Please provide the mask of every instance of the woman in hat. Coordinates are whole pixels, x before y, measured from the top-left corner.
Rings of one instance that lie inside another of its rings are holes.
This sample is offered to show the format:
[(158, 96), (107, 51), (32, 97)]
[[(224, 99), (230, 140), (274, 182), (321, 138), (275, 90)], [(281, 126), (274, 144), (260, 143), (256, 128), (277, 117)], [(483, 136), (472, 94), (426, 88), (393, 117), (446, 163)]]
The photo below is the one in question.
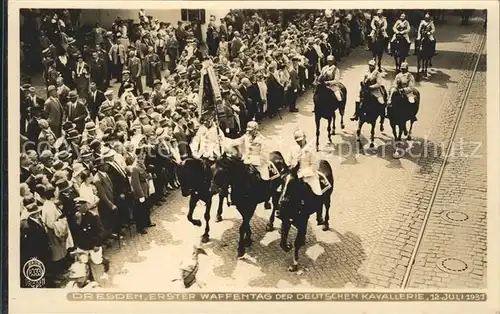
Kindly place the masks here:
[(89, 89), (90, 81), (89, 66), (84, 60), (82, 54), (78, 54), (76, 66), (72, 74), (73, 78), (75, 81), (77, 91), (79, 97), (84, 98)]
[(52, 259), (55, 275), (60, 274), (67, 268), (66, 259), (68, 249), (74, 247), (73, 238), (66, 218), (61, 211), (56, 205), (55, 189), (51, 186), (37, 185), (36, 190), (43, 202), (41, 209), (41, 219), (46, 227), (47, 233), (52, 254)]
[(71, 89), (75, 88), (75, 84), (74, 82), (72, 73), (75, 65), (73, 60), (70, 57), (66, 51), (61, 48), (60, 48), (58, 52), (58, 56), (56, 59), (56, 67), (57, 71), (61, 74), (64, 80), (64, 83)]

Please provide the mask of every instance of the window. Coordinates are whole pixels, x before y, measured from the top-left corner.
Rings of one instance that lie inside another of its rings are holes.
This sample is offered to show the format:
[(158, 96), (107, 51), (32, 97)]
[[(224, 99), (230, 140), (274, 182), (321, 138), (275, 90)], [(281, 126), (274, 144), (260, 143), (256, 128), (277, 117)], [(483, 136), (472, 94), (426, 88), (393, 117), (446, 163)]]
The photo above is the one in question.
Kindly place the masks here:
[(205, 10), (203, 9), (181, 9), (181, 20), (184, 21), (191, 21), (198, 20), (202, 23), (200, 24), (205, 24)]

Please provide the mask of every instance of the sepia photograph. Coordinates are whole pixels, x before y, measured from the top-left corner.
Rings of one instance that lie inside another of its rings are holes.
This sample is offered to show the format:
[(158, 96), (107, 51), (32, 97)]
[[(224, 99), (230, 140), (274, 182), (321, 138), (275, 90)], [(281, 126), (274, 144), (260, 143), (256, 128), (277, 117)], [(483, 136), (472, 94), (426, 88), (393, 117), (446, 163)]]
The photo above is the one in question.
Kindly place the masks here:
[(488, 225), (487, 56), (488, 9), (387, 8), (337, 8), (332, 1), (331, 8), (238, 8), (227, 5), (182, 9), (140, 6), (140, 2), (133, 8), (58, 8), (19, 8), (19, 58), (9, 55), (9, 71), (19, 71), (19, 102), (9, 101), (19, 114), (9, 131), (9, 139), (20, 137), (19, 150), (8, 157), (19, 161), (19, 184), (8, 189), (21, 203), (9, 203), (9, 224), (19, 231), (15, 248), (9, 246), (10, 254), (17, 254), (15, 268), (20, 287), (72, 291), (148, 291), (245, 291), (249, 289), (301, 290), (339, 289), (444, 291), (449, 288), (464, 292), (488, 289)]

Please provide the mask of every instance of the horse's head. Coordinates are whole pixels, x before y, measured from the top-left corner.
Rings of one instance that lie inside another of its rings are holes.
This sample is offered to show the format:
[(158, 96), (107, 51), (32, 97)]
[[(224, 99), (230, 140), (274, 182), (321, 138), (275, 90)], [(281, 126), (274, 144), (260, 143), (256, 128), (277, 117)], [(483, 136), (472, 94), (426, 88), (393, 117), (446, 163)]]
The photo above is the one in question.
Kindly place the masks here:
[(299, 164), (298, 166), (288, 169), (283, 175), (284, 181), (282, 186), (278, 203), (280, 209), (284, 209), (294, 204), (297, 204), (300, 196), (303, 191), (301, 191), (301, 183), (297, 176)]
[(211, 182), (210, 191), (212, 194), (216, 194), (220, 192), (223, 187), (228, 187), (231, 183), (231, 179), (235, 176), (232, 172), (237, 161), (236, 158), (228, 156), (225, 152), (221, 157), (217, 159), (215, 163), (212, 167), (212, 178)]

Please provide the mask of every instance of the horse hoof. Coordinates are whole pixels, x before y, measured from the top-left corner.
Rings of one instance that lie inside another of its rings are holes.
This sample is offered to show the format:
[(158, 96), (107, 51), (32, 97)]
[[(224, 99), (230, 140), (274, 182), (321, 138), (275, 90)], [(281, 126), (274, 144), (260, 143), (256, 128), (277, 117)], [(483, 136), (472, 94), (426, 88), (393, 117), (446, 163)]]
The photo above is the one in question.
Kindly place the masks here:
[(284, 250), (282, 251), (289, 252), (291, 250), (292, 246), (290, 244), (280, 243), (280, 247)]
[(268, 223), (266, 226), (266, 230), (267, 232), (271, 232), (274, 231), (274, 226), (272, 224)]
[(216, 222), (221, 222), (223, 220), (221, 216), (217, 216), (216, 218)]
[(195, 219), (190, 222), (195, 226), (200, 227), (202, 224), (200, 220)]
[(408, 131), (406, 130), (403, 131), (403, 132), (406, 137), (408, 135)]
[(380, 131), (383, 132), (384, 132), (384, 127), (382, 124), (380, 127)]
[(288, 267), (288, 271), (291, 272), (297, 272), (298, 270), (298, 265), (292, 265)]
[(230, 207), (232, 206), (232, 203), (229, 201), (227, 201), (227, 206)]
[(316, 152), (319, 152), (319, 146), (317, 144), (316, 148)]
[(238, 259), (242, 259), (245, 255), (245, 250), (243, 249), (238, 249), (237, 256)]
[(372, 148), (374, 148), (375, 144), (374, 146), (374, 143), (370, 143), (369, 147)]
[(244, 239), (243, 242), (244, 247), (250, 247), (252, 245), (253, 241), (250, 239)]
[(265, 202), (264, 207), (266, 210), (270, 210), (272, 208), (270, 203), (269, 202)]
[(412, 138), (409, 134), (409, 136), (407, 136), (407, 140), (410, 141), (412, 140)]
[(323, 219), (319, 219), (318, 221), (317, 219), (317, 225), (320, 226), (325, 224), (325, 221)]
[(204, 235), (206, 234), (202, 235), (201, 240), (202, 243), (208, 243), (210, 239), (209, 236), (210, 235)]
[(341, 129), (345, 129), (345, 125), (343, 124), (341, 124)]
[(329, 224), (327, 223), (325, 223), (322, 229), (324, 231), (328, 231), (329, 229)]

